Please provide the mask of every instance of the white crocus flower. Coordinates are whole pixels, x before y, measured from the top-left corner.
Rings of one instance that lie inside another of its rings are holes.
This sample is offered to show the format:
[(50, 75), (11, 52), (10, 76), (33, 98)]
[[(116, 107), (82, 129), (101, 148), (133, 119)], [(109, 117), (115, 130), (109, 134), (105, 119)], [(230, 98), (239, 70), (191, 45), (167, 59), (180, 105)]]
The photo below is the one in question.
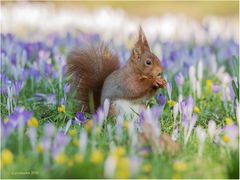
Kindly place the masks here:
[(195, 67), (193, 66), (192, 65), (189, 69), (189, 76), (192, 89), (192, 91), (194, 95), (195, 98), (196, 86), (196, 82), (195, 71)]
[(206, 133), (204, 129), (202, 129), (199, 125), (196, 129), (196, 133), (198, 141), (198, 157), (200, 157), (201, 159), (203, 152), (204, 144), (206, 137)]
[(110, 106), (110, 100), (108, 99), (106, 99), (105, 98), (103, 107), (104, 111), (104, 118), (106, 119), (108, 115)]
[(80, 145), (81, 143), (80, 148), (80, 152), (83, 154), (85, 154), (88, 142), (88, 137), (87, 133), (83, 128), (80, 134)]
[(67, 133), (72, 124), (72, 119), (70, 119), (67, 123), (65, 129), (64, 134), (68, 134)]
[(104, 176), (107, 178), (114, 178), (115, 171), (117, 162), (116, 156), (115, 158), (113, 155), (109, 155), (106, 160), (104, 166)]
[(202, 80), (203, 74), (203, 64), (201, 59), (198, 64), (198, 79), (201, 83)]
[(211, 139), (212, 141), (216, 133), (216, 125), (215, 121), (211, 120), (208, 122), (208, 133)]
[(173, 112), (174, 122), (174, 127), (176, 123), (176, 119), (178, 114), (179, 109), (179, 105), (180, 104), (176, 103), (173, 108)]
[(170, 83), (167, 83), (166, 87), (167, 85), (167, 90), (169, 98), (172, 99), (171, 97), (172, 91), (172, 87)]

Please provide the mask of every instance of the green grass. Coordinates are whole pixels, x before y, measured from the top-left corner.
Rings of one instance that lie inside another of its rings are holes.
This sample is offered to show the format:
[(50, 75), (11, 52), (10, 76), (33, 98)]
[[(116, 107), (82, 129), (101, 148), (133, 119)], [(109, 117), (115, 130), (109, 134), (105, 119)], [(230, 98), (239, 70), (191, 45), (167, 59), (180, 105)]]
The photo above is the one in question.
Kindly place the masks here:
[[(185, 146), (183, 143), (183, 130), (180, 128), (180, 136), (177, 141), (180, 145), (180, 151), (174, 155), (166, 154), (168, 153), (158, 154), (150, 153), (148, 156), (143, 158), (143, 164), (152, 164), (152, 171), (147, 173), (141, 172), (131, 177), (134, 178), (221, 178), (236, 178), (238, 175), (238, 162), (235, 157), (239, 154), (233, 152), (226, 148), (214, 143), (207, 137), (205, 144), (202, 158), (198, 158), (198, 145), (195, 132), (190, 136), (189, 143)], [(67, 156), (68, 161), (62, 165), (56, 164), (51, 160), (49, 166), (45, 167), (42, 155), (32, 151), (25, 130), (23, 155), (19, 155), (17, 134), (13, 133), (7, 140), (6, 147), (12, 151), (14, 155), (14, 163), (2, 170), (2, 177), (7, 178), (72, 178), (104, 178), (103, 170), (104, 168), (103, 163), (96, 165), (90, 162), (90, 158), (92, 146), (91, 134), (89, 134), (89, 142), (86, 155), (83, 162), (79, 164), (74, 162), (72, 166), (70, 164), (74, 159), (74, 155), (78, 148), (74, 144), (74, 140), (78, 137), (73, 137), (65, 152)], [(66, 113), (58, 113), (57, 106), (51, 105), (44, 105), (43, 103), (34, 101), (30, 102), (26, 100), (34, 94), (38, 92), (45, 93), (52, 93), (54, 89), (58, 96), (63, 93), (58, 92), (58, 81), (48, 82), (44, 80), (37, 82), (29, 79), (18, 97), (16, 98), (17, 106), (24, 106), (25, 108), (34, 112), (34, 116), (39, 120), (38, 135), (40, 138), (43, 133), (43, 125), (47, 122), (52, 122), (58, 127), (64, 127), (68, 119), (73, 118), (77, 109), (76, 102), (72, 94), (67, 95)], [(236, 118), (230, 110), (225, 110), (222, 104), (220, 94), (213, 94), (203, 86), (203, 97), (197, 100), (197, 104), (202, 111), (197, 115), (198, 119), (196, 125), (200, 125), (204, 128), (207, 128), (208, 120), (213, 119), (216, 121), (218, 126), (223, 126), (226, 117), (231, 117), (236, 123)], [(108, 119), (98, 135), (96, 137), (97, 148), (102, 150), (105, 159), (109, 153), (109, 143), (111, 143), (106, 129), (106, 124), (111, 124), (115, 129), (115, 120)], [(162, 132), (172, 133), (173, 123), (172, 111), (167, 104), (164, 109), (161, 122)], [(130, 139), (125, 128), (120, 142), (115, 141), (116, 145), (125, 147), (127, 156), (130, 152)], [(7, 117), (6, 100), (6, 96), (2, 96), (1, 111), (3, 119)], [(174, 169), (174, 162), (182, 162), (187, 166), (183, 171)], [(189, 94), (189, 83), (185, 82), (184, 95)], [(84, 126), (73, 125), (70, 129), (76, 129), (79, 133)], [(174, 90), (172, 99), (176, 100), (178, 93)], [(24, 172), (28, 174), (18, 174)]]

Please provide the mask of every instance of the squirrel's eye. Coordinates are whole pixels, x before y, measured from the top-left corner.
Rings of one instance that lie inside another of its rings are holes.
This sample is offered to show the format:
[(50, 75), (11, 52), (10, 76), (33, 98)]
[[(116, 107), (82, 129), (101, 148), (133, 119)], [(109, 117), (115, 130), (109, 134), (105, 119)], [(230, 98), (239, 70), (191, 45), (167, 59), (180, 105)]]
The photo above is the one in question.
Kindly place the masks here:
[(157, 75), (160, 77), (164, 74), (161, 72)]
[(149, 59), (147, 59), (145, 63), (147, 64), (145, 65), (151, 65), (152, 63), (153, 62)]

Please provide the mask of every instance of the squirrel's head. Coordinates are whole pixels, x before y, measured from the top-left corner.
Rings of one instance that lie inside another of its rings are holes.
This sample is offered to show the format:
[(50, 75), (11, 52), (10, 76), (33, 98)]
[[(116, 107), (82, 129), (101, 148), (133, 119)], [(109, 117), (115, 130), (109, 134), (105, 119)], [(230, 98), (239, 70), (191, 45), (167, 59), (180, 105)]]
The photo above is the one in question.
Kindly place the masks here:
[(140, 25), (139, 30), (139, 36), (137, 41), (132, 50), (131, 58), (131, 61), (134, 65), (142, 77), (143, 78), (150, 79), (148, 80), (153, 81), (154, 86), (160, 87), (164, 87), (166, 83), (164, 79), (163, 78), (163, 68), (160, 61), (156, 55), (152, 53), (148, 44), (148, 42), (144, 33)]

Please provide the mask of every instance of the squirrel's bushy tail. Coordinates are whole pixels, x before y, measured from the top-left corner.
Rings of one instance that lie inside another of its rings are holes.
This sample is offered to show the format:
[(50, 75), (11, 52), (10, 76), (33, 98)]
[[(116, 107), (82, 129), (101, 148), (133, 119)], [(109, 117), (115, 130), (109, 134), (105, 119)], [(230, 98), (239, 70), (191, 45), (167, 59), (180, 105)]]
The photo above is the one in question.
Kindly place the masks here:
[(107, 46), (102, 43), (102, 44), (94, 46), (93, 45), (86, 48), (76, 49), (70, 52), (67, 58), (67, 74), (71, 76), (70, 79), (70, 85), (72, 90), (76, 91), (76, 97), (80, 102), (83, 107), (84, 111), (91, 112), (100, 105), (101, 93), (102, 88), (104, 81), (108, 75), (114, 71), (119, 68), (119, 63), (117, 55), (113, 55), (107, 47)]

